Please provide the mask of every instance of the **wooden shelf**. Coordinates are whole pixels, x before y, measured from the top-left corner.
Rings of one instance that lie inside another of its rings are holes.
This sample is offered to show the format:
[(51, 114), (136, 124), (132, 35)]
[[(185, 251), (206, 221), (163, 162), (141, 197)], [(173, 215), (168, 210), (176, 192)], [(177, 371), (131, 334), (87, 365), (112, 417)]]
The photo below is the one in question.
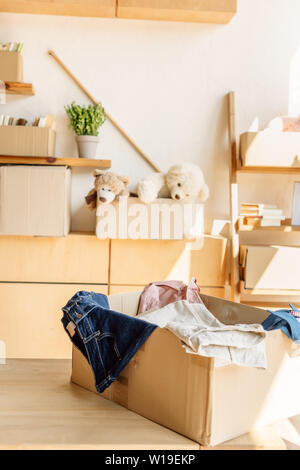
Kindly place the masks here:
[(102, 160), (82, 158), (66, 158), (44, 157), (25, 157), (19, 156), (0, 156), (0, 164), (14, 164), (47, 165), (60, 166), (83, 167), (89, 167), (105, 169), (109, 169), (111, 166), (111, 160)]
[(257, 288), (249, 289), (245, 288), (245, 284), (244, 281), (240, 281), (240, 293), (242, 294), (254, 296), (270, 296), (277, 297), (284, 296), (293, 297), (300, 296), (300, 290), (276, 289), (261, 289)]
[(300, 174), (300, 167), (272, 167), (258, 166), (260, 167), (252, 166), (254, 167), (249, 166), (245, 166), (239, 165), (237, 169), (238, 174), (239, 173), (247, 173), (268, 174)]
[(240, 220), (239, 220), (238, 224), (237, 229), (239, 232), (246, 232), (261, 231), (272, 232), (274, 231), (288, 233), (296, 232), (300, 232), (300, 227), (295, 227), (291, 225), (291, 219), (285, 219), (287, 220), (283, 221), (281, 226), (279, 227), (274, 226), (272, 227), (265, 227), (246, 225)]
[(33, 85), (29, 83), (17, 82), (5, 82), (6, 89), (6, 93), (8, 94), (17, 95), (22, 95), (31, 96), (35, 95), (35, 91)]

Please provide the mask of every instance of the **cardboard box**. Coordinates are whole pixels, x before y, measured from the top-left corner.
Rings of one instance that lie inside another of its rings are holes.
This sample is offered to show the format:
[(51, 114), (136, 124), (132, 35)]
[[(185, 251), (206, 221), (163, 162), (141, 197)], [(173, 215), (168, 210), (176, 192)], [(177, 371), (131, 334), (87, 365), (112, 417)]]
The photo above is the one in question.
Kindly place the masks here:
[(260, 132), (246, 132), (240, 136), (240, 151), (242, 163), (245, 166), (262, 166), (281, 167), (300, 166), (300, 133), (296, 132), (278, 132), (268, 130)]
[(68, 234), (70, 229), (70, 203), (71, 171), (67, 167), (29, 166), (16, 165), (14, 166), (0, 166), (0, 233), (8, 235), (64, 236)]
[(0, 155), (10, 156), (9, 155), (15, 156), (36, 157), (53, 157), (55, 150), (55, 142), (56, 134), (54, 130), (46, 127), (22, 126), (0, 126)]
[(162, 198), (156, 199), (152, 204), (143, 204), (138, 198), (132, 197), (124, 197), (116, 204), (106, 205), (98, 204), (96, 216), (96, 237), (103, 239), (107, 238), (114, 239), (141, 239), (164, 240), (202, 239), (204, 231), (204, 204), (199, 202), (183, 202), (175, 201), (170, 198)]
[[(213, 359), (187, 354), (183, 348), (180, 340), (168, 330), (158, 328), (139, 350), (118, 378), (101, 396), (114, 401), (131, 410), (149, 419), (175, 431), (205, 446), (213, 446), (247, 433), (252, 430), (300, 413), (299, 389), (300, 385), (300, 357), (292, 357), (293, 343), (279, 330), (267, 333), (266, 345), (268, 366), (267, 370), (242, 367), (231, 365), (225, 367), (215, 368)], [(221, 321), (226, 324), (247, 323), (261, 323), (268, 315), (267, 311), (211, 297), (200, 295), (209, 310)], [(86, 359), (77, 349), (73, 347), (72, 372), (72, 381), (89, 390), (95, 392), (93, 373)], [(141, 293), (135, 292), (108, 296), (111, 308), (130, 315), (135, 315)]]
[(241, 246), (241, 262), (243, 269), (243, 278), (245, 282), (245, 289), (251, 289), (294, 290), (300, 290), (300, 248), (287, 246), (249, 246)]
[(23, 56), (18, 52), (0, 51), (0, 80), (8, 82), (23, 82)]

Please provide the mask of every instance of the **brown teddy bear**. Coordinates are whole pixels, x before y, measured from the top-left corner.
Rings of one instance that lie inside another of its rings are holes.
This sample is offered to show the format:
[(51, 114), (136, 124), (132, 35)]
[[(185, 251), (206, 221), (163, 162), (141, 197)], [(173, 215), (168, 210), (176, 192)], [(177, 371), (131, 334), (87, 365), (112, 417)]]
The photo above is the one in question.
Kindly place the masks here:
[(94, 187), (88, 194), (85, 198), (87, 207), (91, 210), (94, 210), (97, 206), (97, 204), (107, 204), (118, 201), (119, 196), (129, 196), (129, 192), (127, 188), (130, 182), (129, 178), (125, 177), (119, 176), (111, 172), (106, 172), (98, 169), (94, 171), (95, 180), (94, 183)]

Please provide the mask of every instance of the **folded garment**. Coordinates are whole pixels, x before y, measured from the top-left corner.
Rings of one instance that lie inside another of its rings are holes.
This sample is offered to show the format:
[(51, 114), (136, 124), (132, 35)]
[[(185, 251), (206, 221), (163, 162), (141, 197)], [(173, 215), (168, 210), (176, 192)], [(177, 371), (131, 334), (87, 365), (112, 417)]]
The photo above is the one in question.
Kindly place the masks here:
[(192, 304), (185, 300), (182, 300), (168, 305), (160, 309), (144, 313), (137, 317), (157, 325), (162, 328), (167, 328), (181, 339), (187, 352), (203, 356), (215, 358), (215, 367), (227, 365), (233, 363), (241, 366), (262, 368), (266, 368), (266, 362), (265, 341), (266, 333), (261, 325), (257, 324), (247, 325), (226, 325), (222, 323), (208, 310), (204, 304)]
[(297, 344), (300, 344), (300, 323), (299, 319), (300, 315), (300, 310), (295, 308), (291, 303), (290, 305), (291, 309), (285, 309), (274, 311), (268, 310), (270, 316), (261, 324), (267, 332), (268, 331), (279, 329), (287, 336), (291, 339)]
[(192, 278), (188, 286), (183, 281), (173, 281), (153, 282), (145, 287), (141, 295), (138, 310), (138, 315), (154, 308), (161, 308), (173, 302), (181, 300), (186, 300), (191, 303), (203, 303), (200, 296), (200, 289), (195, 278)]
[(107, 296), (102, 294), (91, 292), (80, 291), (73, 296), (62, 310), (64, 314), (62, 318), (63, 325), (72, 342), (82, 353), (88, 361), (93, 371), (95, 379), (95, 385), (98, 392), (101, 393), (113, 382), (117, 379), (122, 370), (155, 329), (157, 326), (143, 320), (110, 310)]

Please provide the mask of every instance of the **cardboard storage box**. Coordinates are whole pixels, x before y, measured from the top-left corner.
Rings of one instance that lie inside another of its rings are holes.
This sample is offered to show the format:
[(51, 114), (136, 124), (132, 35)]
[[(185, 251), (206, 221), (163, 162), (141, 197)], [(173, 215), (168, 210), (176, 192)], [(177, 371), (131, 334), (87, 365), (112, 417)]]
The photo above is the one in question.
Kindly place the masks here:
[(0, 126), (0, 155), (12, 156), (45, 157), (53, 157), (55, 150), (55, 142), (56, 134), (54, 130), (47, 127), (21, 126)]
[(0, 80), (10, 82), (23, 82), (23, 56), (18, 52), (0, 51)]
[(70, 229), (70, 201), (71, 171), (67, 167), (29, 166), (16, 165), (14, 166), (0, 166), (0, 233), (8, 235), (64, 236), (68, 234)]
[(267, 130), (266, 131), (256, 132), (249, 132), (245, 133), (240, 136), (240, 148), (242, 164), (245, 166), (264, 166), (279, 167), (300, 166), (300, 133), (296, 132), (278, 132)]
[[(114, 401), (135, 412), (149, 419), (175, 431), (203, 445), (216, 445), (249, 432), (254, 429), (300, 413), (299, 391), (300, 387), (300, 357), (291, 357), (294, 344), (279, 330), (267, 333), (266, 344), (268, 366), (266, 370), (229, 365), (225, 367), (215, 368), (213, 359), (187, 354), (178, 338), (168, 330), (157, 328), (136, 354), (118, 378), (101, 396)], [(247, 323), (261, 323), (268, 315), (267, 311), (211, 297), (200, 295), (209, 310), (221, 321), (226, 324)], [(77, 349), (73, 347), (72, 374), (72, 381), (87, 389), (95, 392), (93, 373), (86, 359)], [(111, 308), (133, 316), (137, 310), (140, 292), (108, 296)]]
[(296, 290), (300, 290), (300, 248), (287, 246), (249, 246), (241, 246), (241, 262), (243, 269), (243, 279), (245, 282), (245, 289), (251, 289)]
[(103, 239), (107, 238), (116, 239), (136, 239), (171, 240), (196, 239), (202, 239), (204, 231), (204, 204), (199, 202), (188, 202), (184, 203), (167, 198), (159, 198), (150, 204), (143, 204), (138, 198), (132, 197), (122, 197), (118, 204), (107, 205), (99, 204), (97, 208), (96, 217), (96, 236)]

